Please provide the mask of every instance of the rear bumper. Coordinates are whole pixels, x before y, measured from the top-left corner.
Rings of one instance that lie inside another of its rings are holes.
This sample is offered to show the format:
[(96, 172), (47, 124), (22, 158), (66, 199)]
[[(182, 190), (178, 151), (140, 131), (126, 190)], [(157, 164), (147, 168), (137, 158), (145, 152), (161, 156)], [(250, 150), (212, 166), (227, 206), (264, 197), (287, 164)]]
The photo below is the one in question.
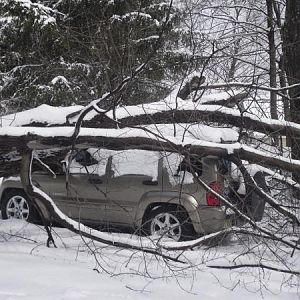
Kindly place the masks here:
[(194, 228), (196, 233), (199, 234), (207, 234), (219, 231), (230, 227), (234, 224), (235, 220), (235, 215), (226, 215), (223, 208), (219, 207), (201, 206), (197, 209), (197, 211), (199, 222), (193, 222)]

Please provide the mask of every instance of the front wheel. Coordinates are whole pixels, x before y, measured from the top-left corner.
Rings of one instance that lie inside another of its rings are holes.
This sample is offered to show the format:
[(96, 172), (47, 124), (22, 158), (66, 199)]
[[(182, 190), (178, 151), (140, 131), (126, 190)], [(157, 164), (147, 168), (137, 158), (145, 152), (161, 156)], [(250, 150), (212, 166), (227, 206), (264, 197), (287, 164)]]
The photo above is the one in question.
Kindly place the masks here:
[(38, 218), (38, 214), (28, 198), (24, 191), (15, 189), (17, 190), (9, 190), (4, 193), (2, 198), (1, 205), (1, 211), (2, 219), (8, 219), (12, 218), (21, 219), (29, 221), (36, 221)]
[(176, 241), (190, 239), (194, 237), (194, 230), (187, 213), (184, 209), (178, 207), (168, 206), (161, 206), (152, 210), (149, 214), (144, 225), (144, 231), (148, 234), (152, 236), (167, 237), (171, 238)]

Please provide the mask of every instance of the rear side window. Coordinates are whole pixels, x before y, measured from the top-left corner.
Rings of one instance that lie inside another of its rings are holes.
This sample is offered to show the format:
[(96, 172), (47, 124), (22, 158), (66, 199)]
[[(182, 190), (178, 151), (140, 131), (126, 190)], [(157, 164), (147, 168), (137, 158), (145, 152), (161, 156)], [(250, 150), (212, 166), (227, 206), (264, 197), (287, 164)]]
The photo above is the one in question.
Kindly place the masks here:
[(163, 168), (167, 171), (169, 179), (171, 185), (187, 184), (194, 183), (194, 178), (192, 169), (198, 177), (202, 175), (202, 163), (201, 158), (197, 157), (192, 157), (191, 155), (190, 161), (183, 156), (177, 153), (163, 153)]
[(182, 159), (177, 168), (177, 173), (182, 172), (188, 172), (192, 174), (194, 173), (198, 176), (201, 176), (202, 174), (202, 163), (200, 158), (199, 157), (191, 156), (189, 159), (185, 158)]

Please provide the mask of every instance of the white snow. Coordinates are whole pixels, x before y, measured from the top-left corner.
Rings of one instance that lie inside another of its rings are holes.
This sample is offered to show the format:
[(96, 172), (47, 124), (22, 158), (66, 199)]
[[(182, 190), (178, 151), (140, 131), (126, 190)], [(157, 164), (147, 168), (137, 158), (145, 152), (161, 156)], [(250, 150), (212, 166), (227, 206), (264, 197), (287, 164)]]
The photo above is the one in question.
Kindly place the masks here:
[(176, 124), (157, 124), (153, 125), (141, 126), (147, 129), (161, 137), (172, 137), (178, 141), (184, 142), (188, 139), (192, 139), (204, 141), (217, 143), (237, 141), (238, 137), (237, 131), (231, 128), (223, 128), (211, 126), (200, 124), (184, 124), (178, 123)]
[(29, 0), (15, 0), (20, 6), (20, 7), (23, 11), (23, 13), (31, 14), (33, 13), (35, 17), (35, 21), (43, 26), (46, 26), (50, 24), (56, 24), (56, 19), (51, 15), (55, 15), (59, 12), (47, 6), (40, 3), (36, 3)]
[(58, 76), (54, 77), (51, 81), (51, 85), (52, 84), (54, 85), (58, 83), (69, 84), (68, 80), (63, 76)]
[(82, 110), (82, 106), (55, 107), (49, 105), (43, 104), (35, 108), (20, 112), (0, 117), (0, 123), (1, 127), (10, 126), (16, 127), (31, 123), (32, 122), (44, 123), (53, 124), (62, 124), (66, 122), (66, 116), (71, 113)]
[[(116, 300), (124, 299), (141, 300), (145, 299), (160, 300), (204, 299), (245, 300), (261, 299), (272, 300), (288, 300), (299, 299), (298, 288), (298, 281), (276, 272), (254, 269), (242, 269), (234, 271), (209, 269), (208, 265), (231, 265), (246, 261), (250, 263), (258, 262), (259, 258), (254, 254), (264, 249), (264, 255), (271, 258), (271, 253), (262, 245), (258, 246), (246, 240), (235, 241), (229, 246), (224, 245), (208, 249), (204, 247), (185, 252), (183, 256), (191, 264), (170, 263), (168, 267), (162, 259), (128, 250), (105, 246), (99, 243), (94, 244), (62, 228), (54, 228), (54, 237), (58, 248), (49, 248), (45, 246), (46, 236), (45, 231), (40, 227), (18, 220), (0, 220), (0, 300), (63, 300), (84, 299), (91, 300), (95, 299)], [(236, 254), (247, 250), (252, 245), (252, 252), (235, 260)], [(140, 238), (127, 234), (110, 234), (133, 240)], [(101, 266), (96, 264), (96, 256)]]
[(159, 36), (157, 35), (152, 35), (147, 37), (134, 40), (131, 41), (136, 44), (147, 41), (151, 41), (159, 39)]

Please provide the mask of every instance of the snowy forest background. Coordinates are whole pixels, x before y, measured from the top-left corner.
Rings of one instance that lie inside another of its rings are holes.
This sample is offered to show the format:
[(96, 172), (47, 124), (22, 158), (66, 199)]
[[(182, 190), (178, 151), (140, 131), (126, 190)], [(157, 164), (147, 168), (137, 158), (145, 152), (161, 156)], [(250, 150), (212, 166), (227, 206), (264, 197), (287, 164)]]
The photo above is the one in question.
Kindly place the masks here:
[[(93, 99), (99, 98), (105, 93), (112, 90), (127, 76), (150, 56), (156, 47), (157, 53), (144, 73), (122, 95), (122, 104), (134, 104), (157, 101), (167, 95), (177, 83), (194, 70), (201, 71), (206, 78), (205, 84), (226, 83), (230, 82), (251, 83), (256, 86), (284, 87), (286, 83), (283, 54), (283, 40), (285, 20), (285, 1), (174, 1), (170, 10), (170, 3), (161, 1), (1, 1), (1, 103), (2, 113), (31, 108), (41, 104), (59, 105), (86, 104)], [(270, 107), (272, 107), (272, 118), (284, 118), (288, 113), (289, 101), (282, 95), (272, 95), (271, 106), (269, 93), (258, 91), (258, 97), (254, 96), (256, 88), (246, 87), (251, 94), (250, 98), (262, 115), (270, 117)], [(164, 24), (164, 20), (170, 12), (168, 24)], [(161, 33), (163, 38), (159, 39)]]
[[(298, 298), (299, 276), (299, 219), (300, 149), (299, 145), (300, 127), (300, 0), (177, 0), (173, 1), (129, 0), (84, 1), (76, 0), (41, 1), (17, 0), (1, 0), (0, 5), (0, 110), (3, 126), (0, 136), (1, 176), (15, 175), (19, 171), (21, 160), (28, 153), (23, 144), (35, 140), (50, 148), (48, 139), (42, 130), (33, 132), (7, 131), (6, 116), (13, 114), (45, 104), (56, 106), (82, 105), (83, 116), (93, 106), (108, 118), (120, 122), (124, 127), (144, 124), (183, 123), (198, 123), (218, 127), (235, 127), (238, 134), (237, 144), (230, 151), (224, 146), (220, 153), (234, 160), (234, 155), (246, 161), (264, 168), (271, 192), (269, 196), (262, 193), (268, 204), (264, 220), (242, 229), (232, 229), (236, 235), (230, 250), (223, 245), (211, 249), (198, 240), (178, 246), (172, 244), (163, 246), (138, 244), (136, 240), (124, 237), (99, 236), (110, 246), (116, 241), (126, 241), (125, 260), (114, 259), (115, 249), (100, 247), (81, 238), (78, 242), (67, 236), (65, 243), (92, 255), (98, 272), (113, 274), (131, 273), (146, 278), (147, 282), (140, 283), (145, 287), (156, 278), (175, 278), (173, 284), (187, 291), (200, 293), (194, 279), (181, 283), (184, 277), (191, 279), (199, 276), (198, 271), (221, 269), (220, 273), (214, 273), (221, 287), (230, 269), (238, 270), (226, 284), (229, 290), (233, 290), (251, 286), (251, 293), (258, 291), (263, 295), (269, 290), (285, 298)], [(113, 126), (107, 120), (91, 117), (85, 122), (67, 121), (76, 128), (71, 138), (77, 139), (79, 135), (78, 126), (100, 128)], [(49, 115), (43, 123), (36, 115), (17, 126), (35, 126), (40, 129), (49, 126), (57, 126)], [(32, 228), (30, 233), (18, 224), (11, 225), (27, 239), (40, 243), (46, 236)], [(1, 239), (14, 242), (5, 246), (10, 251), (23, 240), (19, 234), (11, 234), (5, 223)], [(126, 147), (136, 148), (139, 142), (138, 137), (128, 134), (129, 143)], [(165, 103), (166, 114), (156, 116), (157, 103)], [(169, 261), (163, 255), (174, 258), (183, 257), (186, 265)], [(178, 102), (171, 104), (165, 100), (173, 91)], [(252, 177), (241, 164), (240, 168), (246, 180), (251, 181)], [(201, 80), (194, 89), (190, 78), (197, 75)], [(58, 143), (68, 143), (63, 135), (57, 137)], [(151, 145), (156, 141), (154, 134), (144, 147)], [(143, 113), (137, 113), (131, 107), (143, 107)], [(150, 249), (152, 254), (135, 254)], [(81, 137), (85, 143), (92, 143), (88, 137)], [(128, 115), (118, 115), (123, 107)], [(195, 151), (200, 151), (202, 146), (196, 143)], [(154, 253), (157, 264), (152, 268)], [(99, 238), (96, 233), (87, 237)], [(46, 248), (45, 253), (55, 255)], [(214, 143), (210, 149), (220, 146)], [(174, 118), (167, 114), (168, 108)], [(139, 265), (141, 260), (145, 262), (144, 266)], [(30, 242), (26, 247), (32, 249)], [(196, 255), (191, 249), (197, 249)], [(108, 261), (114, 261), (110, 267)], [(175, 297), (170, 291), (169, 297)]]

